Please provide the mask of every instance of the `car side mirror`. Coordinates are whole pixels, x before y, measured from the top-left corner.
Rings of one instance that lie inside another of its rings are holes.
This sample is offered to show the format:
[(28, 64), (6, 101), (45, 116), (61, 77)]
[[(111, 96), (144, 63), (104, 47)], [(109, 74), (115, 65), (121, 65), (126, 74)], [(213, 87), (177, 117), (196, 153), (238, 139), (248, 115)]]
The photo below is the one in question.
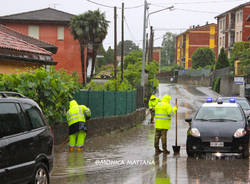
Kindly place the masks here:
[(185, 122), (188, 122), (189, 126), (191, 126), (192, 118), (187, 118), (186, 117)]

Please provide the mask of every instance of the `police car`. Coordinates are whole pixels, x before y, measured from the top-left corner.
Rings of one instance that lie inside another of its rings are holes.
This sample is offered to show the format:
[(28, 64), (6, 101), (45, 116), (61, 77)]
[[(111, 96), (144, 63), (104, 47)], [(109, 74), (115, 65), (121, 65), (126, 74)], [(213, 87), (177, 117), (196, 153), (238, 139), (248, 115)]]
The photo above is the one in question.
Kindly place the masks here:
[(226, 154), (227, 153), (240, 154), (244, 158), (248, 158), (249, 154), (249, 148), (248, 150), (249, 141), (249, 137), (248, 124), (250, 123), (247, 119), (241, 106), (236, 102), (234, 98), (230, 98), (228, 102), (223, 102), (222, 98), (218, 98), (215, 102), (212, 98), (208, 98), (205, 103), (201, 106), (194, 116), (193, 118), (188, 118), (184, 120), (189, 123), (190, 126), (187, 132), (187, 136), (186, 149), (188, 156), (190, 157), (204, 153), (215, 153), (218, 155)]

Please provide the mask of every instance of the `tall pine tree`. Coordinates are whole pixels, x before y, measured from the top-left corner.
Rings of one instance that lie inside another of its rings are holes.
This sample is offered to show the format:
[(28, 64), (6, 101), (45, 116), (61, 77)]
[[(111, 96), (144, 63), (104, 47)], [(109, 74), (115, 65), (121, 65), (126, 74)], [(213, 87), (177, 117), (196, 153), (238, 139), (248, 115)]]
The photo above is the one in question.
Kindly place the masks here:
[(216, 63), (215, 69), (217, 70), (218, 69), (224, 68), (229, 66), (229, 62), (225, 51), (224, 48), (221, 48), (220, 53), (218, 57), (218, 59)]

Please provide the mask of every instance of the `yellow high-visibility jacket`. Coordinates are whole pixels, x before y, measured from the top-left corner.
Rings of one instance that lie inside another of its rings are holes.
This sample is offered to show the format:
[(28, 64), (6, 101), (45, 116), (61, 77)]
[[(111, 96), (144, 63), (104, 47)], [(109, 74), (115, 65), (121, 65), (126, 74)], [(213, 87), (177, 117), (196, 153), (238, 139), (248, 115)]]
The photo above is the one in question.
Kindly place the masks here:
[(149, 109), (154, 109), (155, 107), (158, 103), (159, 102), (159, 98), (158, 98), (154, 95), (153, 94), (150, 98), (149, 102), (148, 103)]
[(165, 95), (160, 102), (156, 105), (155, 110), (155, 128), (158, 129), (170, 129), (171, 125), (171, 117), (176, 113), (177, 109), (176, 105), (175, 107), (174, 105), (173, 109), (169, 103), (169, 102), (171, 98), (169, 95)]
[(91, 116), (91, 112), (89, 108), (84, 105), (78, 105), (78, 104), (75, 100), (71, 100), (73, 101), (70, 101), (70, 106), (68, 107), (70, 107), (68, 111), (67, 112), (66, 116), (68, 124), (68, 126), (70, 126), (80, 121), (82, 122), (86, 122), (86, 117), (90, 117)]

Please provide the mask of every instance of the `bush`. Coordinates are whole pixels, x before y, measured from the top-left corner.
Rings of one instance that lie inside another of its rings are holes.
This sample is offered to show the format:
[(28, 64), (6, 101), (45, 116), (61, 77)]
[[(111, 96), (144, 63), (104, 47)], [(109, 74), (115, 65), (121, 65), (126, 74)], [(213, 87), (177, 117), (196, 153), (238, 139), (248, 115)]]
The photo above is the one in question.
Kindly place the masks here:
[(220, 82), (221, 78), (220, 77), (216, 77), (213, 82), (212, 89), (218, 93), (220, 92)]
[(96, 91), (129, 91), (134, 89), (129, 82), (125, 79), (121, 82), (120, 80), (110, 80), (106, 82), (103, 84), (99, 83), (99, 84), (93, 81), (92, 81), (85, 86), (84, 89)]
[(17, 74), (8, 74), (0, 75), (0, 91), (12, 91), (20, 93), (32, 99), (37, 102), (43, 111), (50, 125), (60, 122), (64, 121), (66, 112), (68, 108), (69, 102), (73, 98), (75, 93), (79, 91), (81, 85), (78, 81), (78, 76), (75, 74), (68, 74), (62, 70), (58, 71), (52, 68), (47, 72), (43, 67), (34, 71), (31, 70), (23, 73)]

